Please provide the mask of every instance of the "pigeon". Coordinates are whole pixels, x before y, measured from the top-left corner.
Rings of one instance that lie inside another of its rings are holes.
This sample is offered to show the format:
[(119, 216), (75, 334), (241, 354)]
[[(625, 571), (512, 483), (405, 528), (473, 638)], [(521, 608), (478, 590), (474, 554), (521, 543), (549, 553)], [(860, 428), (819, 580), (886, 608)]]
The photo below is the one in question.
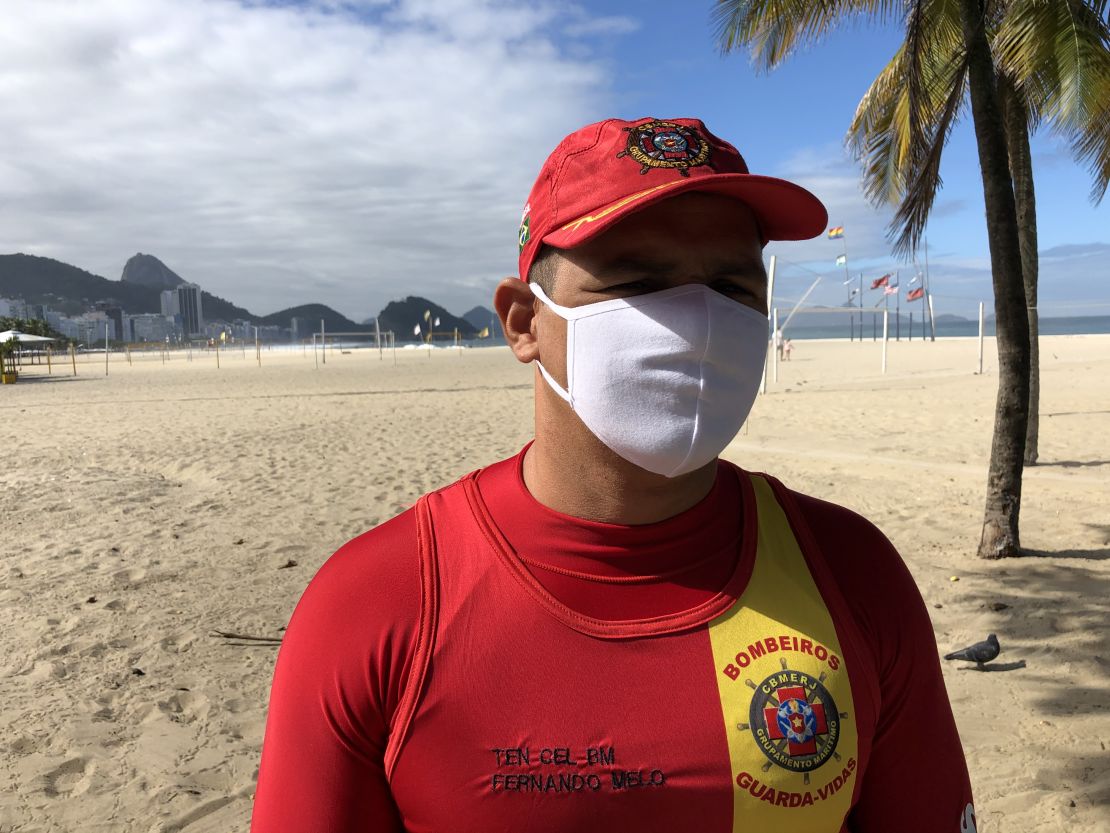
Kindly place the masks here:
[(1000, 647), (996, 634), (990, 634), (986, 640), (945, 655), (944, 660), (963, 660), (977, 663), (978, 670), (985, 670), (984, 663), (994, 660), (1000, 654)]

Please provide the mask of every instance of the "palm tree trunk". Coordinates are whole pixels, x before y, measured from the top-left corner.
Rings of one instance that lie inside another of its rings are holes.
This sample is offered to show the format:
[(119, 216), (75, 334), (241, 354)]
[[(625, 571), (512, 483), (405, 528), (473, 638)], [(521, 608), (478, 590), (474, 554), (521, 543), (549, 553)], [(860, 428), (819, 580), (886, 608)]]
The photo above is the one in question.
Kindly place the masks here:
[(1039, 328), (1037, 304), (1039, 269), (1035, 196), (1029, 137), (1029, 120), (1028, 107), (1008, 76), (999, 74), (999, 86), (1014, 193), (1029, 332), (1030, 352), (1029, 403), (1024, 459), (1025, 466), (1034, 466), (1038, 457), (1039, 407), (1039, 351), (1038, 336)]
[(962, 26), (967, 52), (970, 95), (983, 184), (995, 306), (999, 378), (983, 530), (977, 555), (986, 559), (1020, 555), (1019, 526), (1023, 456), (1027, 423), (1029, 378), (1029, 339), (1015, 204), (1002, 119), (998, 102), (994, 65), (984, 27), (984, 12), (979, 0), (960, 0)]

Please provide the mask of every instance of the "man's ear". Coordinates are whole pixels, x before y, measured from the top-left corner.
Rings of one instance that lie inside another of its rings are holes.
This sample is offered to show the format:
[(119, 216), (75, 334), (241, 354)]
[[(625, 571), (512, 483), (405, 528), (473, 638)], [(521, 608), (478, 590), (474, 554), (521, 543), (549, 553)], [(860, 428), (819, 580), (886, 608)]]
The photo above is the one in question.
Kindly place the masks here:
[(506, 277), (498, 285), (494, 293), (494, 307), (500, 320), (507, 343), (518, 360), (523, 363), (530, 363), (538, 357), (535, 323), (535, 298), (527, 283), (516, 277)]

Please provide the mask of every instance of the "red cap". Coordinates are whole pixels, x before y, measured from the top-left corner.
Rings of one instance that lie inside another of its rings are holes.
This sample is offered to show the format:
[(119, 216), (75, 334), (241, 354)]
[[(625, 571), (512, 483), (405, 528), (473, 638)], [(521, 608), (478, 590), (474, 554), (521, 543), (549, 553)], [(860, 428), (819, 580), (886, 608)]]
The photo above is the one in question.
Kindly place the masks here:
[(680, 193), (699, 191), (723, 194), (744, 202), (755, 213), (764, 240), (805, 240), (821, 234), (827, 223), (827, 212), (821, 202), (806, 189), (785, 180), (751, 174), (736, 148), (710, 133), (700, 120), (683, 118), (667, 120), (644, 118), (634, 121), (610, 119), (583, 127), (565, 138), (545, 161), (524, 208), (519, 234), (519, 275), (524, 280), (541, 244), (570, 249), (598, 235), (628, 215)]

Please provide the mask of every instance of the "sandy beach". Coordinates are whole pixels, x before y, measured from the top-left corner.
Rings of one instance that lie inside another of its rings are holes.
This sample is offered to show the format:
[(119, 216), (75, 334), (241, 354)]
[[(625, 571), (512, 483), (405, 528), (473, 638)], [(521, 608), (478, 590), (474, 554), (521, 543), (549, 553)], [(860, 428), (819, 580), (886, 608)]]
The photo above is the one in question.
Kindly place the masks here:
[[(28, 367), (17, 385), (0, 388), (0, 792), (0, 833), (222, 833), (247, 831), (276, 647), (218, 636), (217, 631), (278, 638), (307, 582), (339, 544), (410, 506), (418, 496), (482, 465), (515, 453), (531, 436), (533, 370), (517, 363), (507, 349), (397, 350), (397, 359), (368, 350), (332, 350), (319, 368), (310, 351), (242, 350), (213, 355), (113, 354), (106, 376), (103, 355), (79, 357), (76, 378), (66, 363)], [(923, 591), (942, 653), (997, 632), (1003, 647), (998, 673), (980, 673), (945, 662), (946, 680), (970, 766), (982, 833), (1110, 829), (1110, 447), (1110, 336), (1043, 337), (1040, 464), (1025, 474), (1021, 540), (1036, 556), (994, 563), (976, 559), (997, 383), (993, 340), (980, 376), (975, 338), (890, 343), (887, 373), (881, 373), (880, 343), (799, 341), (725, 456), (748, 469), (772, 472), (789, 486), (849, 506), (870, 518), (898, 547)]]

